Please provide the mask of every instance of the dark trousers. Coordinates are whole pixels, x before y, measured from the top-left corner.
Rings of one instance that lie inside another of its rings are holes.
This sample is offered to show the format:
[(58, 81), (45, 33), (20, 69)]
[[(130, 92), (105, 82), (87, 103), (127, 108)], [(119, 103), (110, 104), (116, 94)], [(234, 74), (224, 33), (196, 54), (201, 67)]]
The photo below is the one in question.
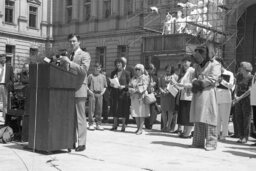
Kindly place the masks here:
[(157, 116), (156, 103), (154, 103), (150, 105), (150, 117), (146, 118), (145, 119), (145, 127), (148, 128), (152, 127), (155, 121)]
[(109, 115), (109, 110), (110, 102), (110, 98), (106, 98), (104, 94), (103, 96), (103, 100), (102, 113), (102, 117), (105, 119), (107, 119)]
[(235, 109), (235, 118), (237, 125), (238, 137), (241, 138), (246, 138), (248, 140), (249, 135), (250, 131), (250, 123), (251, 115), (252, 109), (251, 111), (250, 100), (248, 96), (247, 98), (243, 99), (239, 102), (236, 104)]

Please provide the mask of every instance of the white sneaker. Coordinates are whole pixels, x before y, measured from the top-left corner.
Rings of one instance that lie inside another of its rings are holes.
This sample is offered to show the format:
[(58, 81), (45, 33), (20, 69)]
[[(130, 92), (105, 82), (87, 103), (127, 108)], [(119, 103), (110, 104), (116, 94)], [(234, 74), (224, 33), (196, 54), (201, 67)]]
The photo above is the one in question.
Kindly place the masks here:
[(95, 129), (94, 125), (90, 125), (88, 129), (94, 131)]
[(96, 129), (99, 130), (103, 131), (105, 129), (100, 125), (98, 125), (97, 124)]

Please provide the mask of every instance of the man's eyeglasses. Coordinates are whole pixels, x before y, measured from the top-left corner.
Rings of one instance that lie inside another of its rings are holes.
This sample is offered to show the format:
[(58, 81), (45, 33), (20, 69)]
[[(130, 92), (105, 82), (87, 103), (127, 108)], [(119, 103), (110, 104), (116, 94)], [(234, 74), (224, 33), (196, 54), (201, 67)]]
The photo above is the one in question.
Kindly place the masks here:
[(141, 69), (137, 68), (135, 68), (135, 71), (141, 71)]

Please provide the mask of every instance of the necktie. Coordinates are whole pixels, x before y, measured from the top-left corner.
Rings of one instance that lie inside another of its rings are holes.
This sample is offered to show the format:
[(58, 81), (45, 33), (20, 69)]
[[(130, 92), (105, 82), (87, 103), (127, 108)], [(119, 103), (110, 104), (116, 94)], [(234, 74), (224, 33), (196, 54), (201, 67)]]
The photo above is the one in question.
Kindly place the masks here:
[(70, 56), (70, 60), (73, 61), (74, 56), (74, 52), (72, 52)]

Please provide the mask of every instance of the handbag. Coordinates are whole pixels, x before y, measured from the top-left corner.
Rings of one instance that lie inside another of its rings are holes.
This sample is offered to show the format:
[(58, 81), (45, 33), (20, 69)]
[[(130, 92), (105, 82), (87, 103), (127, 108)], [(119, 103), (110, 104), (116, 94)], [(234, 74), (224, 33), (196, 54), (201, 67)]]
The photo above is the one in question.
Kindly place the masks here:
[(156, 98), (154, 94), (152, 93), (148, 94), (147, 92), (145, 95), (144, 93), (144, 98), (143, 99), (144, 103), (149, 105), (156, 102)]
[(256, 104), (256, 78), (255, 80), (256, 75), (255, 75), (252, 80), (252, 82), (250, 94), (250, 102), (252, 106), (255, 106)]

